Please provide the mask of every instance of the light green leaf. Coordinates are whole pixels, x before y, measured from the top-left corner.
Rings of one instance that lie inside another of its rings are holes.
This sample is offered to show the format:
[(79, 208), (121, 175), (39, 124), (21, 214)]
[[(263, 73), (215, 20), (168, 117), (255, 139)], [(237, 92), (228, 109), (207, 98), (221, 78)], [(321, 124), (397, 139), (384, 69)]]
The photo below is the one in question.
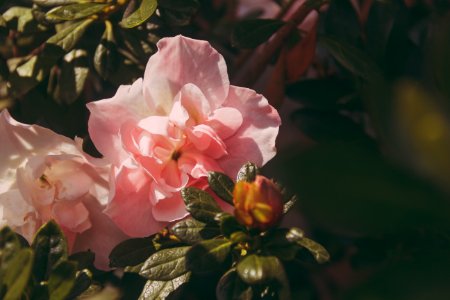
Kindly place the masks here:
[(3, 284), (5, 284), (7, 288), (7, 291), (3, 299), (6, 300), (17, 300), (21, 299), (21, 297), (29, 280), (33, 264), (33, 252), (30, 248), (26, 248), (18, 251), (9, 263), (7, 268), (4, 272), (3, 276)]
[(71, 25), (66, 27), (47, 40), (47, 44), (52, 44), (60, 47), (67, 52), (73, 49), (84, 33), (87, 28), (93, 21), (92, 19), (88, 19), (79, 21)]
[(190, 272), (182, 275), (171, 280), (165, 281), (153, 281), (151, 280), (147, 281), (139, 298), (139, 300), (155, 300), (166, 299), (170, 294), (176, 290), (183, 284), (189, 281), (191, 274)]
[(110, 4), (94, 3), (75, 3), (77, 4), (72, 4), (56, 7), (52, 9), (46, 13), (46, 19), (49, 21), (69, 21), (84, 18), (92, 15), (102, 11), (106, 7)]
[(143, 0), (141, 3), (140, 7), (134, 12), (130, 15), (125, 18), (119, 23), (121, 27), (128, 28), (132, 28), (138, 26), (143, 23), (149, 18), (151, 17), (156, 10), (157, 6), (157, 1), (155, 0)]
[(166, 249), (160, 251), (155, 253), (151, 256), (146, 261), (142, 267), (139, 274), (144, 277), (151, 280), (160, 281), (166, 281), (174, 279), (188, 272), (186, 264), (186, 254), (190, 248), (190, 246), (184, 246), (186, 247), (181, 247)]

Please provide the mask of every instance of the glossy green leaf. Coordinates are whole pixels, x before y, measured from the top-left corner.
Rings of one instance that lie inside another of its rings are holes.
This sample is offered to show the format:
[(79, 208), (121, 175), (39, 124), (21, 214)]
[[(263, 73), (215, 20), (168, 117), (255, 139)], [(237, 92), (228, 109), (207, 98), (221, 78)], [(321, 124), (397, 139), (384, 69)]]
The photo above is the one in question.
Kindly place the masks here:
[(238, 172), (236, 181), (242, 181), (244, 180), (248, 182), (253, 182), (258, 174), (259, 174), (259, 170), (257, 166), (253, 163), (249, 162), (244, 165), (241, 168)]
[(132, 266), (137, 265), (145, 261), (149, 256), (153, 254), (156, 250), (152, 242), (153, 237), (147, 237), (145, 238), (135, 238), (126, 240), (117, 245), (111, 252), (109, 256), (110, 262), (110, 267), (121, 267)]
[(105, 32), (104, 32), (99, 45), (97, 47), (94, 56), (94, 67), (96, 71), (100, 74), (103, 79), (106, 79), (112, 72), (116, 71), (117, 67), (117, 62), (118, 58), (117, 47), (112, 26), (111, 22), (105, 20)]
[(92, 283), (92, 274), (88, 269), (84, 269), (82, 270), (77, 272), (76, 277), (74, 284), (66, 298), (67, 299), (74, 299), (82, 294), (86, 291), (88, 290)]
[(232, 179), (230, 178), (225, 174), (218, 172), (209, 172), (208, 177), (208, 182), (210, 187), (217, 195), (218, 196), (225, 201), (230, 204), (233, 205), (233, 195), (234, 183)]
[(297, 203), (298, 199), (296, 195), (293, 195), (289, 200), (284, 203), (283, 208), (283, 213), (285, 214), (289, 212), (295, 205)]
[(225, 261), (228, 257), (230, 253), (232, 243), (230, 240), (223, 238), (219, 238), (217, 239), (206, 240), (196, 244), (188, 251), (186, 256), (188, 269), (196, 273), (202, 274), (211, 272), (221, 267), (221, 266)]
[(303, 231), (297, 228), (291, 228), (285, 236), (288, 241), (297, 243), (297, 244), (306, 249), (312, 254), (318, 263), (324, 263), (330, 260), (330, 256), (327, 250), (323, 246), (316, 242), (310, 239), (303, 237)]
[(35, 253), (35, 263), (33, 267), (33, 274), (38, 281), (46, 280), (50, 274), (54, 266), (67, 259), (68, 253), (67, 242), (63, 233), (58, 225), (54, 221), (50, 221), (41, 227), (36, 234), (31, 246)]
[(90, 2), (94, 2), (97, 0), (32, 0), (32, 2), (40, 6), (45, 7), (49, 7), (63, 5), (68, 5), (76, 3)]
[(181, 247), (166, 249), (159, 251), (155, 253), (147, 259), (141, 269), (139, 274), (144, 277), (151, 280), (158, 281), (168, 281), (176, 278), (188, 272), (189, 271), (186, 265), (186, 252), (187, 254), (191, 246), (184, 246), (186, 247)]
[(230, 237), (234, 232), (239, 231), (246, 231), (245, 227), (239, 223), (233, 215), (226, 213), (222, 213), (216, 216), (216, 220), (218, 220), (222, 234), (228, 237)]
[(266, 233), (263, 237), (262, 246), (265, 252), (269, 254), (277, 257), (281, 260), (285, 261), (294, 260), (299, 249), (298, 245), (287, 239), (286, 235), (289, 229), (282, 229), (275, 229)]
[(80, 19), (85, 18), (92, 15), (102, 11), (106, 7), (110, 4), (96, 3), (75, 3), (77, 4), (72, 4), (56, 7), (52, 9), (46, 13), (46, 19), (49, 21), (68, 21)]
[(380, 76), (381, 72), (377, 66), (368, 55), (364, 52), (336, 38), (327, 36), (319, 38), (319, 43), (323, 45), (338, 62), (344, 67), (354, 74), (354, 75), (359, 76), (367, 80), (371, 80)]
[(225, 300), (234, 299), (245, 300), (249, 300), (253, 299), (252, 289), (241, 280), (237, 274), (236, 270), (233, 268), (226, 272), (220, 279), (217, 285), (216, 290), (216, 298), (219, 300)]
[(17, 251), (14, 256), (10, 261), (6, 269), (2, 275), (2, 281), (6, 286), (6, 293), (3, 298), (5, 300), (17, 300), (21, 299), (24, 290), (29, 280), (33, 264), (33, 251), (28, 248)]
[(76, 273), (77, 265), (75, 262), (67, 261), (62, 261), (56, 265), (50, 274), (48, 281), (48, 285), (49, 297), (50, 300), (64, 300), (70, 293), (75, 283), (76, 279)]
[(138, 26), (143, 23), (149, 18), (151, 17), (156, 10), (157, 6), (157, 1), (155, 0), (142, 0), (142, 1), (139, 8), (134, 12), (130, 15), (125, 18), (119, 23), (122, 27), (127, 28), (132, 28)]
[(19, 238), (14, 231), (13, 231), (8, 227), (4, 226), (0, 231), (0, 268), (7, 265), (7, 262), (13, 258), (14, 254), (22, 248)]
[(183, 242), (190, 244), (193, 244), (203, 240), (212, 238), (220, 234), (220, 229), (216, 226), (203, 223), (191, 218), (190, 218), (177, 222), (172, 228), (171, 232), (178, 238)]
[(244, 20), (239, 22), (235, 27), (231, 37), (231, 41), (233, 46), (239, 48), (254, 48), (265, 42), (279, 29), (285, 24), (284, 22), (276, 19), (252, 19), (248, 20)]
[(171, 280), (165, 281), (155, 281), (151, 280), (147, 281), (139, 298), (139, 300), (155, 300), (166, 299), (181, 286), (185, 283), (189, 281), (191, 273), (189, 272), (182, 275)]
[(186, 205), (187, 210), (196, 220), (207, 223), (215, 223), (215, 216), (222, 211), (221, 209), (213, 197), (206, 192), (197, 188), (190, 187), (182, 189), (181, 194)]

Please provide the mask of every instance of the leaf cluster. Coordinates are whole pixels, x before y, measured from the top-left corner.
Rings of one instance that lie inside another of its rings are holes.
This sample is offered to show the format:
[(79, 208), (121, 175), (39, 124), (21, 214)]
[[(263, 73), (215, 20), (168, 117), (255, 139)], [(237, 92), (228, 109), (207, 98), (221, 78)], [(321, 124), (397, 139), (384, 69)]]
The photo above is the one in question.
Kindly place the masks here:
[[(217, 284), (216, 295), (218, 299), (262, 299), (269, 294), (275, 299), (290, 299), (289, 283), (284, 268), (284, 263), (298, 259), (297, 254), (301, 248), (309, 251), (319, 264), (329, 260), (329, 254), (321, 245), (305, 237), (302, 230), (295, 228), (288, 229), (272, 228), (263, 232), (240, 225), (233, 215), (223, 211), (212, 195), (205, 191), (191, 186), (182, 190), (182, 197), (191, 216), (176, 223), (172, 226), (153, 236), (146, 238), (127, 240), (116, 247), (110, 255), (111, 267), (124, 267), (126, 272), (135, 272), (148, 279), (139, 299), (161, 299), (178, 292), (191, 281), (200, 276), (209, 276), (213, 274), (222, 274)], [(216, 195), (229, 204), (233, 204), (233, 195), (234, 181), (223, 173), (211, 172), (208, 177), (209, 186)], [(254, 164), (246, 163), (239, 172), (236, 180), (253, 181), (259, 170)]]
[(82, 264), (78, 264), (79, 259), (88, 257), (91, 262), (93, 261), (93, 253), (79, 253), (73, 258), (68, 256), (68, 248), (66, 239), (62, 231), (54, 221), (50, 221), (42, 226), (37, 232), (31, 245), (21, 236), (12, 231), (9, 227), (3, 227), (0, 232), (0, 298), (9, 300), (30, 299), (50, 299), (55, 300), (74, 299), (83, 294), (91, 286), (93, 273)]

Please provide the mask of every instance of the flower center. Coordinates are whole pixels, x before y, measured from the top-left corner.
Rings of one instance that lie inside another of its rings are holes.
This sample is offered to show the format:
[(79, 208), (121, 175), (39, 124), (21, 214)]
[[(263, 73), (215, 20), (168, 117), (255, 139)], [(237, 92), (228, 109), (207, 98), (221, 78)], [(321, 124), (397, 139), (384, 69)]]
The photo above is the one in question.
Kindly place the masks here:
[(177, 161), (180, 157), (182, 153), (180, 152), (182, 151), (176, 150), (172, 153), (171, 158), (172, 160)]

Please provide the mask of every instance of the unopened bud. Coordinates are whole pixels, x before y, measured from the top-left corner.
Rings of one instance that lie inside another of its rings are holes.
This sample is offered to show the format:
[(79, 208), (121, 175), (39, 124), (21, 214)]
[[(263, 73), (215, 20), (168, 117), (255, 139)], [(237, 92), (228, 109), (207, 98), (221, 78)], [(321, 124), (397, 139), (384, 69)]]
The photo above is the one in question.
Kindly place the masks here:
[(247, 226), (264, 230), (274, 225), (281, 219), (283, 210), (283, 204), (282, 195), (280, 191), (273, 181), (263, 176), (258, 175), (253, 182), (241, 181), (237, 182), (233, 191), (233, 200), (235, 208), (235, 216), (239, 222)]

